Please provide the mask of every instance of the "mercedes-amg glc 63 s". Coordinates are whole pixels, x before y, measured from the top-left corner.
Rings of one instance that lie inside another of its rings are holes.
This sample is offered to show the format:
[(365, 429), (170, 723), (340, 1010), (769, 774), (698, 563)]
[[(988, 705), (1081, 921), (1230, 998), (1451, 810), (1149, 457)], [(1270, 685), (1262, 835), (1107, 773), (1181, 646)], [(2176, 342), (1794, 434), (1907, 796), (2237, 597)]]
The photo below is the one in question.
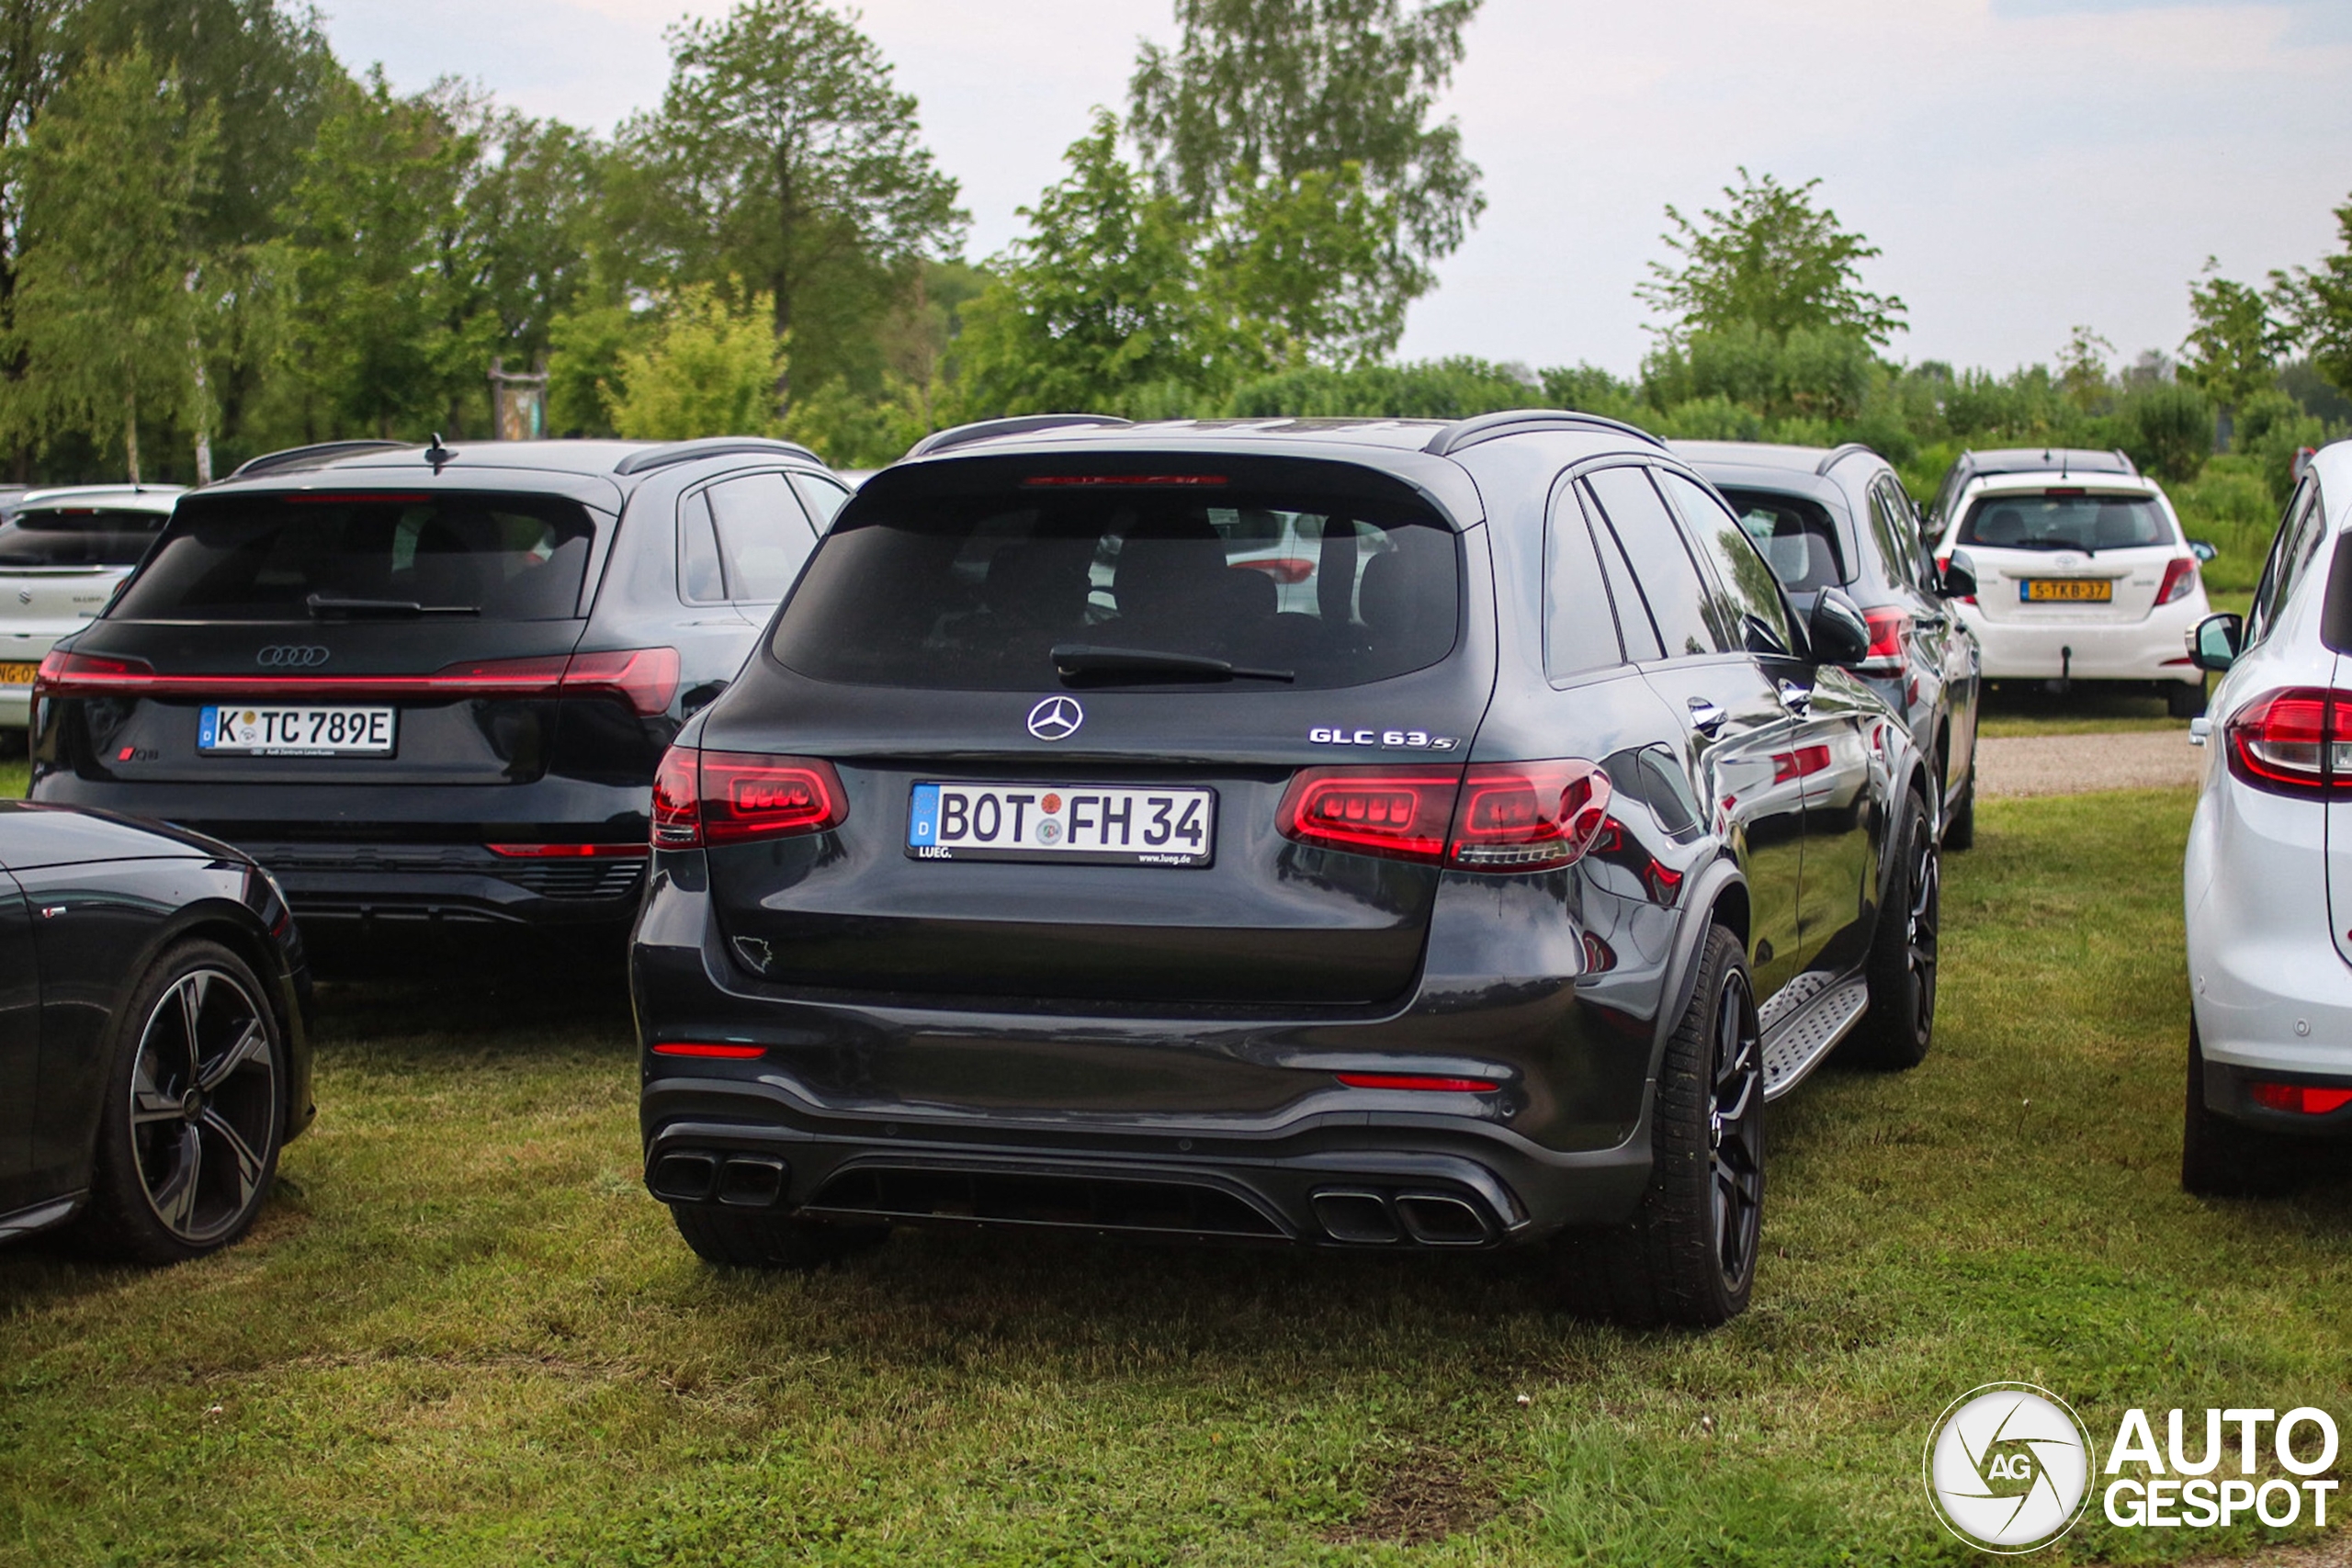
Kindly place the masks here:
[(1451, 423), (1380, 421), (1136, 425), (1099, 418), (1014, 422), (938, 434), (865, 484), (819, 546), (735, 684), (683, 728), (655, 783), (652, 873), (633, 940), (648, 1182), (697, 1252), (724, 1264), (801, 1265), (894, 1221), (971, 1221), (1385, 1248), (1556, 1244), (1564, 1288), (1627, 1319), (1717, 1324), (1749, 1299), (1765, 1187), (1765, 1109), (1838, 1043), (1887, 1066), (1918, 1061), (1933, 1025), (1938, 877), (1936, 792), (1903, 721), (1848, 671), (1871, 647), (1862, 615), (1833, 587), (1802, 623), (1736, 517), (1692, 471), (1642, 432), (1582, 415), (1529, 412)]

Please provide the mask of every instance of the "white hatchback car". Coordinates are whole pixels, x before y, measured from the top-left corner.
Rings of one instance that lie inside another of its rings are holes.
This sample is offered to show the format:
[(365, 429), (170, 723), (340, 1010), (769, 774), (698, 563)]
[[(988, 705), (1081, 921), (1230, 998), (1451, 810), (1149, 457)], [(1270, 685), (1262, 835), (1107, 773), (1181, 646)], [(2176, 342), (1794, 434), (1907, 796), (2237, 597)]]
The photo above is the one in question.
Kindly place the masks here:
[(2212, 694), (2210, 717), (2192, 722), (2191, 736), (2212, 752), (2186, 848), (2185, 909), (2191, 1009), (2182, 1184), (2193, 1192), (2238, 1193), (2266, 1190), (2294, 1172), (2292, 1134), (2352, 1132), (2352, 442), (2338, 442), (2317, 454), (2287, 508), (2247, 616), (2212, 615), (2196, 629), (2194, 648), (2200, 665), (2227, 672)]
[(183, 487), (86, 486), (31, 491), (14, 502), (7, 521), (0, 524), (0, 730), (26, 730), (30, 717), (30, 686), (39, 663), (57, 641), (96, 618), (148, 549), (169, 516)]
[(2154, 683), (2176, 717), (2203, 712), (2205, 678), (2184, 653), (2185, 637), (2210, 614), (2195, 552), (2159, 484), (2143, 476), (2121, 453), (2034, 449), (1963, 454), (1944, 483), (1935, 511), (1933, 549), (1940, 569), (1958, 552), (1973, 570), (1979, 592), (1956, 602), (1961, 617), (1980, 641), (1984, 679)]

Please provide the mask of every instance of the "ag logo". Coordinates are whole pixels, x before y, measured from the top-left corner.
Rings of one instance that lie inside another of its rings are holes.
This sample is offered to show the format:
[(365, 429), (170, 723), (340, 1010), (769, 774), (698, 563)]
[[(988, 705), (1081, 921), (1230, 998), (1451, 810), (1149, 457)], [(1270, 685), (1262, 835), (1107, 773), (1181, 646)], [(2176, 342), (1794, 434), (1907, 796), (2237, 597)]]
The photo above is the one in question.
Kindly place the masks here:
[(256, 663), (264, 667), (283, 668), (312, 667), (324, 663), (330, 656), (330, 649), (316, 645), (275, 645), (261, 648), (256, 653)]
[(1963, 1541), (1983, 1551), (2011, 1555), (2038, 1550), (2067, 1532), (2081, 1516), (2087, 1500), (2092, 1454), (2087, 1432), (2069, 1406), (2047, 1391), (2024, 1383), (1993, 1383), (1973, 1390), (1946, 1408), (1928, 1436), (1923, 1468), (1928, 1495), (1941, 1522)]
[(1083, 709), (1077, 700), (1066, 695), (1057, 695), (1039, 701), (1027, 715), (1026, 727), (1032, 736), (1041, 740), (1057, 741), (1069, 737), (1080, 728), (1084, 718)]

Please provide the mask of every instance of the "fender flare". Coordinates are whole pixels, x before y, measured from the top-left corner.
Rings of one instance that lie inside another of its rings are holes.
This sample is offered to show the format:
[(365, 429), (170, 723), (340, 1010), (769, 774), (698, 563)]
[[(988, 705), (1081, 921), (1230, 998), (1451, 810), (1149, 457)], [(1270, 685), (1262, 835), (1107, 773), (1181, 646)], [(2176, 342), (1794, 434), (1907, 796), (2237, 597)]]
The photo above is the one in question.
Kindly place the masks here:
[[(1646, 1081), (1654, 1087), (1668, 1041), (1689, 1005), (1695, 984), (1700, 953), (1711, 928), (1715, 924), (1714, 912), (1725, 893), (1736, 887), (1744, 896), (1747, 887), (1744, 874), (1728, 853), (1720, 855), (1696, 874), (1685, 895), (1687, 906), (1660, 994), (1661, 1004), (1653, 1036)], [(1645, 1091), (1645, 1122), (1648, 1097)]]

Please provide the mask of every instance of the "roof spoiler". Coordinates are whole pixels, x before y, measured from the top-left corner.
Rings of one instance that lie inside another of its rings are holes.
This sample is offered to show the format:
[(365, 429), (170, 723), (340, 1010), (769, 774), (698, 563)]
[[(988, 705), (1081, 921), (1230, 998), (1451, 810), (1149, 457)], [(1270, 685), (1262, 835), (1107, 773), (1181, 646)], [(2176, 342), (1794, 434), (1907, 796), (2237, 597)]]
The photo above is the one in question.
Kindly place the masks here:
[(794, 457), (822, 465), (822, 460), (811, 449), (797, 443), (763, 437), (718, 436), (679, 441), (632, 453), (615, 464), (614, 474), (631, 476), (700, 458), (736, 456)]
[(1422, 449), (1430, 456), (1450, 456), (1470, 446), (1506, 435), (1544, 431), (1608, 432), (1630, 436), (1666, 450), (1666, 444), (1656, 435), (1634, 425), (1603, 416), (1572, 411), (1544, 410), (1520, 410), (1488, 413), (1454, 422), (1439, 431)]
[(226, 478), (235, 479), (324, 467), (341, 458), (374, 452), (405, 449), (415, 444), (388, 439), (350, 439), (307, 445), (258, 456), (239, 466)]
[(972, 423), (933, 432), (916, 441), (903, 456), (908, 459), (932, 455), (967, 445), (998, 437), (1067, 427), (1122, 428), (1134, 423), (1122, 417), (1102, 414), (1075, 412), (1006, 417)]

